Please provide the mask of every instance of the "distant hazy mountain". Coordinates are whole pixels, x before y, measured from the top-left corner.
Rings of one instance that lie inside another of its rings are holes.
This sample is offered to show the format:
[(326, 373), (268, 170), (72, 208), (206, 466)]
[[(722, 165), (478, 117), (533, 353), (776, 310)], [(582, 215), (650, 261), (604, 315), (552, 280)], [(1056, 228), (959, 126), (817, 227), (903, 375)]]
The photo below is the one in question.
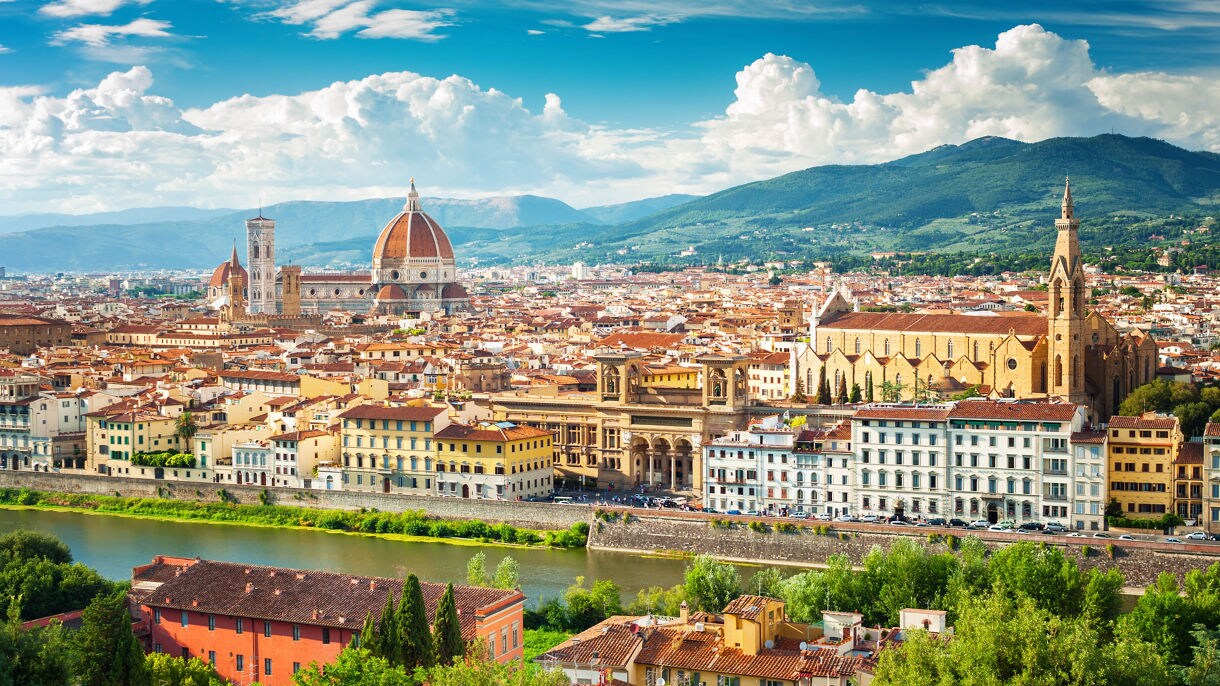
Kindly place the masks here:
[(107, 224), (116, 225), (127, 225), (162, 221), (195, 220), (235, 213), (235, 209), (207, 209), (188, 207), (164, 206), (166, 207), (136, 208), (110, 212), (89, 213), (77, 215), (57, 213), (31, 214), (0, 216), (0, 233), (29, 230), (53, 226), (77, 226)]
[(671, 194), (663, 196), (611, 205), (599, 206), (584, 208), (579, 211), (596, 221), (605, 224), (615, 224), (637, 220), (685, 203), (700, 197), (700, 196), (680, 194)]
[[(1136, 218), (1214, 214), (1220, 204), (1220, 154), (1188, 151), (1155, 139), (1102, 135), (1089, 138), (1058, 138), (1030, 144), (994, 137), (936, 149), (883, 164), (819, 166), (702, 197), (669, 196), (579, 211), (555, 199), (525, 196), (464, 200), (422, 199), (423, 207), (449, 232), (461, 262), (627, 262), (695, 249), (695, 260), (747, 257), (823, 256), (873, 250), (1043, 250), (1052, 237), (1065, 175), (1070, 174), (1084, 241), (1142, 240), (1124, 230)], [(244, 220), (253, 214), (249, 210), (205, 218), (126, 225), (60, 226), (0, 235), (0, 264), (14, 270), (45, 271), (211, 267), (228, 256), (232, 241), (244, 242)], [(351, 202), (290, 202), (264, 208), (264, 214), (277, 220), (277, 240), (281, 258), (306, 265), (367, 265), (374, 237), (403, 204), (402, 197)]]

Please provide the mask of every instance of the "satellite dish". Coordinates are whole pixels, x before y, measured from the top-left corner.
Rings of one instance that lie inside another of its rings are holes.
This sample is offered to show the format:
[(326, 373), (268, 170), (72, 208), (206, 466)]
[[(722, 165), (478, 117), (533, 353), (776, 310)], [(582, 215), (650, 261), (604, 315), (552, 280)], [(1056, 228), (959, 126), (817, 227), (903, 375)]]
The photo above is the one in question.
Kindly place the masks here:
[(774, 647), (774, 641), (769, 639), (767, 640), (766, 640), (764, 645), (766, 649), (773, 649)]
[(809, 649), (809, 644), (806, 642), (802, 642), (798, 645), (801, 651), (805, 651)]

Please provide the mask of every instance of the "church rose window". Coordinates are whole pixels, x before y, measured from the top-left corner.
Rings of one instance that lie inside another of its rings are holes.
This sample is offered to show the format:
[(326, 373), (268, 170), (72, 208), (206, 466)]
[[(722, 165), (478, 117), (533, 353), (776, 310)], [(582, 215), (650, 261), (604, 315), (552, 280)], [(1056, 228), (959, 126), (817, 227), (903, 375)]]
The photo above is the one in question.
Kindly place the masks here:
[(422, 279), (427, 277), (427, 273), (423, 271), (421, 271), (420, 274), (420, 278)]
[(1018, 364), (1016, 358), (1008, 358), (1007, 365), (1010, 370), (1015, 370)]
[(399, 280), (400, 276), (400, 275), (399, 271), (395, 270), (391, 272), (391, 279), (394, 280)]

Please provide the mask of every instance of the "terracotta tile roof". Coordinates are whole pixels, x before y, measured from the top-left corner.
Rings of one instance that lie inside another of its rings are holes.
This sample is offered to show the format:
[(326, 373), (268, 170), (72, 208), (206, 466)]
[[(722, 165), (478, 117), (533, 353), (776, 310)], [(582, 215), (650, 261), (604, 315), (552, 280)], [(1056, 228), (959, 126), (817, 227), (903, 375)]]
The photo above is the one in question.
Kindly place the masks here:
[(430, 421), (446, 411), (443, 407), (422, 407), (400, 406), (390, 407), (370, 404), (355, 406), (338, 416), (344, 419), (366, 419), (416, 421)]
[(640, 642), (640, 637), (629, 623), (634, 617), (613, 616), (570, 638), (539, 657), (537, 661), (545, 663), (549, 661), (576, 664), (590, 664), (595, 654), (601, 665), (612, 666), (625, 666)]
[(687, 336), (683, 334), (673, 334), (623, 331), (614, 333), (597, 342), (598, 347), (623, 347), (637, 349), (669, 348), (678, 344)]
[(1002, 402), (986, 400), (965, 400), (957, 403), (956, 407), (950, 411), (950, 417), (957, 418), (1012, 420), (1020, 421), (1071, 421), (1075, 415), (1076, 406), (1068, 403), (1029, 402)]
[(1045, 317), (1031, 314), (1007, 315), (984, 315), (850, 312), (841, 314), (819, 324), (819, 328), (855, 330), (934, 333), (960, 333), (1006, 335), (1011, 330), (1018, 336), (1031, 336), (1046, 335), (1048, 328)]
[(1143, 429), (1173, 429), (1177, 424), (1177, 417), (1150, 417), (1114, 416), (1110, 419), (1109, 428)]
[(947, 420), (950, 414), (950, 408), (940, 408), (905, 406), (887, 407), (871, 407), (867, 406), (857, 410), (853, 415), (853, 419), (893, 419), (908, 420), (941, 421)]
[(749, 620), (755, 620), (765, 608), (768, 602), (777, 602), (767, 597), (755, 595), (741, 595), (729, 603), (723, 610), (723, 614), (732, 614), (737, 615)]
[(1220, 422), (1208, 422), (1205, 428), (1204, 435), (1206, 437), (1220, 437)]
[(1186, 442), (1181, 445), (1174, 463), (1195, 464), (1203, 464), (1204, 458), (1204, 447), (1202, 443), (1196, 442)]
[(829, 677), (853, 676), (861, 665), (861, 658), (840, 656), (829, 650), (804, 651), (775, 649), (762, 651), (756, 655), (745, 654), (739, 649), (725, 646), (718, 633), (688, 631), (684, 629), (662, 627), (644, 633), (644, 643), (636, 659), (636, 664), (664, 666), (676, 669), (726, 674), (796, 682), (801, 676)]
[(226, 370), (218, 373), (218, 376), (223, 379), (232, 379), (262, 381), (273, 381), (296, 382), (300, 382), (300, 376), (293, 374), (280, 372), (257, 370)]
[(435, 433), (435, 439), (462, 439), (480, 441), (510, 441), (551, 437), (552, 432), (533, 427), (521, 425), (499, 426), (494, 424), (483, 426), (472, 426), (464, 424), (454, 423)]
[(1105, 431), (1082, 431), (1078, 432), (1074, 432), (1069, 439), (1073, 443), (1084, 443), (1088, 444), (1095, 443), (1104, 443), (1108, 435)]
[[(344, 574), (314, 570), (301, 570), (201, 560), (184, 567), (173, 565), (173, 573), (158, 586), (137, 594), (137, 600), (144, 605), (200, 612), (359, 630), (367, 613), (378, 619), (391, 590), (396, 599), (401, 597), (404, 580)], [(454, 589), (463, 638), (474, 639), (477, 619), (514, 603), (524, 603), (524, 595), (519, 591), (455, 585)], [(421, 582), (429, 623), (433, 622), (437, 603), (445, 588), (443, 583)], [(164, 579), (164, 574), (145, 570), (139, 580), (146, 580), (150, 573)]]

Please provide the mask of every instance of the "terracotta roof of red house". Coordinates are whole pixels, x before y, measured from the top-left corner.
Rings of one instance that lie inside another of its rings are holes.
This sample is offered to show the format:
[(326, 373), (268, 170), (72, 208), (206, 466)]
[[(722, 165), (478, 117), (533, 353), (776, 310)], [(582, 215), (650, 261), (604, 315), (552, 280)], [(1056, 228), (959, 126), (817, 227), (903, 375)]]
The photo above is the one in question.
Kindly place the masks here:
[(994, 315), (891, 313), (849, 312), (837, 315), (828, 320), (819, 323), (819, 328), (877, 331), (944, 333), (961, 333), (1006, 335), (1011, 329), (1016, 335), (1025, 336), (1046, 335), (1048, 328), (1045, 317), (1031, 314)]
[(1208, 422), (1205, 428), (1204, 435), (1206, 437), (1220, 437), (1220, 422)]
[(987, 400), (964, 400), (957, 403), (956, 407), (950, 411), (950, 417), (958, 418), (1008, 420), (1025, 421), (1071, 421), (1075, 415), (1076, 408), (1074, 404), (1041, 402), (1032, 403), (1022, 402), (1003, 402)]
[[(302, 570), (204, 560), (184, 566), (174, 566), (173, 574), (150, 590), (137, 592), (137, 601), (147, 606), (359, 630), (367, 614), (379, 618), (389, 592), (401, 597), (404, 580), (312, 570)], [(477, 619), (517, 603), (524, 603), (524, 595), (519, 591), (466, 586), (453, 586), (463, 638), (470, 641), (474, 638)], [(421, 582), (429, 624), (433, 622), (437, 603), (446, 588), (443, 583)], [(133, 586), (158, 573), (144, 567), (138, 577), (133, 576)]]

